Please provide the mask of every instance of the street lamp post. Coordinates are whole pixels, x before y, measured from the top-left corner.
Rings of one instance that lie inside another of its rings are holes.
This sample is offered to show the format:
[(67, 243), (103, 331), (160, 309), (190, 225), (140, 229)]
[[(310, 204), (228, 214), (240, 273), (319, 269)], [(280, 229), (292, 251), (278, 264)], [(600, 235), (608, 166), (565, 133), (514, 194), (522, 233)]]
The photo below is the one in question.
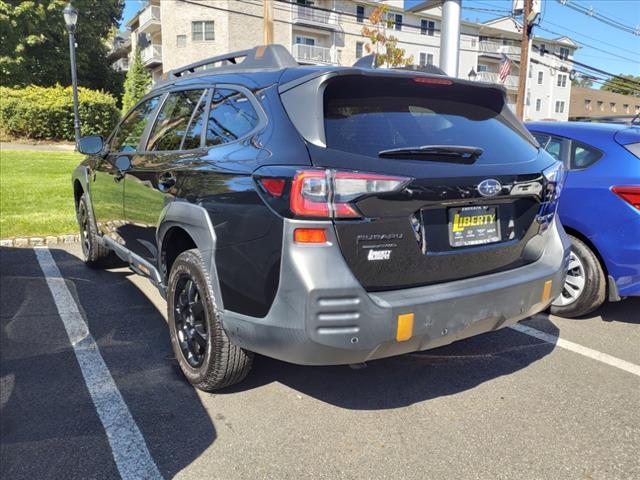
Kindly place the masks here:
[(73, 95), (74, 121), (74, 128), (76, 144), (76, 149), (79, 142), (80, 136), (80, 125), (78, 101), (78, 92), (76, 67), (75, 44), (75, 34), (78, 12), (69, 2), (63, 10), (64, 19), (69, 35), (70, 60), (71, 68), (72, 85)]

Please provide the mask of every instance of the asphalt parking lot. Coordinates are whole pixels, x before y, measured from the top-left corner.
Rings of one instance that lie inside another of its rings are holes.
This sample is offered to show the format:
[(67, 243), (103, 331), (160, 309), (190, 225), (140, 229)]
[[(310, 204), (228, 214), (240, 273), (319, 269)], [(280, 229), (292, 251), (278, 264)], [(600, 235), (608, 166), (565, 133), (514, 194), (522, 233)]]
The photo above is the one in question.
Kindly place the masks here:
[[(90, 376), (79, 364), (78, 343), (72, 347), (63, 319), (69, 312), (59, 311), (34, 249), (1, 249), (1, 363), (0, 378), (1, 440), (0, 477), (5, 478), (126, 478), (125, 464), (139, 461), (138, 451), (146, 451), (155, 469), (139, 476), (194, 479), (215, 478), (430, 478), (627, 479), (640, 477), (640, 298), (609, 305), (588, 319), (568, 320), (539, 315), (523, 323), (542, 339), (508, 328), (431, 351), (372, 362), (364, 370), (345, 367), (300, 367), (258, 356), (251, 376), (243, 383), (215, 394), (198, 393), (184, 381), (170, 348), (164, 302), (149, 283), (123, 267), (106, 271), (91, 271), (79, 261), (79, 246), (51, 248), (50, 253), (67, 286), (112, 381)], [(119, 418), (112, 401), (124, 407), (132, 420), (114, 425), (104, 418)], [(124, 438), (129, 443), (112, 448), (113, 440)], [(134, 426), (139, 435), (121, 429)]]

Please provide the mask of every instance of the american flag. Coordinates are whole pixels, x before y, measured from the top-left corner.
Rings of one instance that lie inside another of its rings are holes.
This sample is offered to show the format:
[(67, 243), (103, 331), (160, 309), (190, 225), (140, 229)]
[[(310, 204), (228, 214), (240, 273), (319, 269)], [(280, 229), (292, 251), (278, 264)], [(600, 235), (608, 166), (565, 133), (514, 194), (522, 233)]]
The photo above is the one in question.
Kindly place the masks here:
[(506, 55), (502, 53), (502, 61), (499, 68), (498, 77), (500, 83), (504, 83), (509, 74), (513, 61)]

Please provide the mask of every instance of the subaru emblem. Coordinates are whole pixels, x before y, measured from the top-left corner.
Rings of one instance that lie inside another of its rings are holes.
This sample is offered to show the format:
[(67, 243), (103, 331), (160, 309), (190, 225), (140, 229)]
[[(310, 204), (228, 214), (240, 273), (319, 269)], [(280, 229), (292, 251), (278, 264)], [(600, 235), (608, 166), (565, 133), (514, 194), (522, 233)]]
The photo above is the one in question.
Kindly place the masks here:
[(500, 193), (502, 189), (502, 185), (498, 180), (494, 179), (486, 179), (478, 184), (477, 189), (480, 194), (485, 197), (491, 197), (496, 195)]

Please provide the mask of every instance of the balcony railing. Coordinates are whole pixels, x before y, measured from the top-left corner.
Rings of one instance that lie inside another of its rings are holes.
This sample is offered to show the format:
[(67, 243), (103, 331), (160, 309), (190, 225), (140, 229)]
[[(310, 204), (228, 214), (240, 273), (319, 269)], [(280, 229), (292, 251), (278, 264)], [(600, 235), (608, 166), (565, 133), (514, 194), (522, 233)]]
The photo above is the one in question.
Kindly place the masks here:
[(479, 44), (479, 50), (482, 52), (498, 54), (516, 55), (519, 56), (521, 52), (521, 48), (519, 46), (505, 45), (496, 42), (486, 41), (480, 41)]
[(140, 13), (139, 18), (139, 31), (144, 31), (152, 27), (160, 27), (160, 7), (155, 5), (149, 5)]
[(476, 79), (478, 81), (501, 84), (510, 87), (518, 87), (519, 77), (514, 75), (508, 75), (506, 78), (504, 83), (500, 82), (498, 78), (498, 73), (492, 72), (478, 72)]
[(293, 56), (299, 61), (312, 63), (331, 64), (339, 64), (340, 60), (338, 52), (330, 48), (312, 45), (294, 44), (292, 50)]
[(332, 27), (337, 25), (337, 16), (335, 12), (329, 12), (302, 5), (294, 5), (293, 14), (293, 20), (296, 21), (310, 22), (327, 26)]
[(148, 66), (156, 64), (162, 63), (162, 46), (159, 44), (151, 44), (144, 48), (140, 52), (141, 58), (143, 65)]

